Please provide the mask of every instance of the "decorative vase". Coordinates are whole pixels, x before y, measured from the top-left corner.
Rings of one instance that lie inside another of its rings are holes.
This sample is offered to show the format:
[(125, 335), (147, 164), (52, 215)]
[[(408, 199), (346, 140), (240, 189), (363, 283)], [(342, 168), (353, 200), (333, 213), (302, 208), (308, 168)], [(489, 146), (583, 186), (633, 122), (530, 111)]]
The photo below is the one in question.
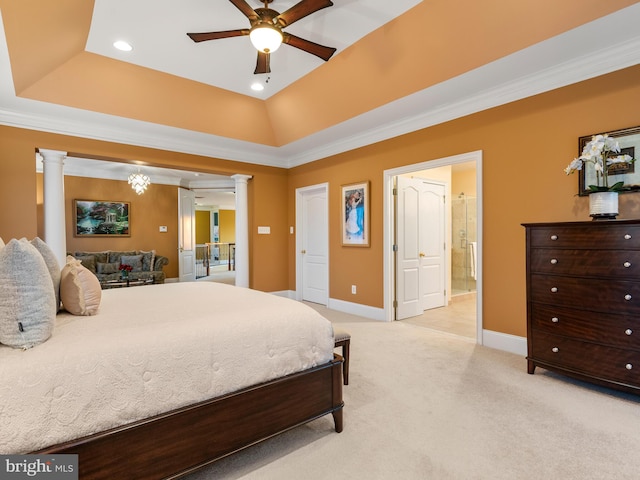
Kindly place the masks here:
[(128, 271), (124, 270), (122, 270), (121, 273), (121, 279), (124, 280), (128, 279), (129, 273)]
[(589, 195), (589, 201), (590, 215), (593, 220), (608, 220), (615, 219), (618, 214), (618, 192), (594, 192)]

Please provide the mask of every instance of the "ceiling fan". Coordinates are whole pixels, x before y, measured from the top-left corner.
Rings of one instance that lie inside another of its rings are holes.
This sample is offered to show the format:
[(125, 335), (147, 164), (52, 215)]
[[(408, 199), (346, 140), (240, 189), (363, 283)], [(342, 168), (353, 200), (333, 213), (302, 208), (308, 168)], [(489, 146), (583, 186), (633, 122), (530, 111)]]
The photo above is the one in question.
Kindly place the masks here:
[(215, 32), (195, 33), (186, 33), (195, 42), (199, 42), (218, 39), (249, 35), (258, 52), (257, 62), (254, 74), (270, 73), (270, 54), (276, 50), (283, 42), (294, 47), (317, 56), (327, 62), (335, 52), (335, 48), (327, 47), (301, 38), (283, 31), (284, 28), (312, 13), (333, 5), (333, 1), (325, 0), (302, 0), (284, 12), (280, 13), (268, 7), (274, 0), (261, 0), (264, 4), (264, 8), (252, 9), (245, 0), (230, 0), (250, 21), (251, 28)]

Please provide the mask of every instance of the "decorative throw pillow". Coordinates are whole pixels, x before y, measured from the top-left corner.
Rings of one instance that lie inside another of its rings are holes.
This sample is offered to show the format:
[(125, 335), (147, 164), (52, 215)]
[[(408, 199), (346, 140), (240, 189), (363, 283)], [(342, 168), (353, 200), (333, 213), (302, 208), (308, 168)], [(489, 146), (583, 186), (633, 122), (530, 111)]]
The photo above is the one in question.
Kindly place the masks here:
[(116, 263), (114, 262), (122, 263), (120, 258), (124, 255), (125, 256), (136, 255), (136, 251), (110, 251), (109, 254), (109, 258), (108, 262), (111, 263)]
[(71, 256), (67, 256), (67, 264), (63, 268), (61, 274), (60, 293), (63, 306), (68, 312), (74, 315), (82, 315), (87, 316), (97, 314), (101, 299), (101, 288), (100, 283), (96, 276), (90, 272), (87, 268), (83, 267), (80, 261)]
[(39, 251), (43, 258), (50, 274), (56, 299), (56, 310), (60, 310), (60, 293), (59, 295), (61, 269), (57, 258), (51, 249), (43, 240), (37, 237), (30, 241), (32, 245)]
[(154, 271), (154, 268), (156, 251), (152, 250), (147, 252), (140, 250), (136, 253), (142, 254), (142, 271)]
[(119, 273), (120, 263), (115, 262), (117, 263), (97, 263), (97, 273), (100, 274), (108, 274)]
[(1, 237), (0, 238), (0, 249), (2, 249), (5, 245), (5, 244)]
[(137, 272), (142, 271), (142, 261), (143, 255), (122, 255), (121, 258), (121, 265), (129, 265), (132, 267), (132, 271)]
[(109, 251), (89, 252), (81, 251), (77, 251), (72, 255), (77, 258), (79, 257), (90, 256), (95, 257), (95, 262), (108, 263), (109, 261)]
[(96, 257), (93, 255), (81, 255), (83, 256), (73, 255), (76, 259), (81, 261), (82, 265), (90, 271), (95, 274), (97, 272), (96, 267)]
[(17, 240), (12, 238), (0, 252), (0, 343), (13, 347), (22, 348), (30, 348), (47, 340), (52, 333), (56, 316), (56, 301), (51, 278), (43, 257), (33, 245), (26, 239)]

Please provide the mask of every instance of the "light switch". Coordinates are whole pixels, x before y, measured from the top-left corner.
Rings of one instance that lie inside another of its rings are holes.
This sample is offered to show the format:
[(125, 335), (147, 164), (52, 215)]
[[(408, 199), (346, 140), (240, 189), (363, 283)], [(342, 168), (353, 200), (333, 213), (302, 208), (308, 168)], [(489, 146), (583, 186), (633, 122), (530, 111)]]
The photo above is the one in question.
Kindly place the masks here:
[(290, 234), (294, 234), (294, 227), (292, 226), (290, 226)]
[(258, 234), (270, 234), (270, 227), (268, 226), (258, 226)]

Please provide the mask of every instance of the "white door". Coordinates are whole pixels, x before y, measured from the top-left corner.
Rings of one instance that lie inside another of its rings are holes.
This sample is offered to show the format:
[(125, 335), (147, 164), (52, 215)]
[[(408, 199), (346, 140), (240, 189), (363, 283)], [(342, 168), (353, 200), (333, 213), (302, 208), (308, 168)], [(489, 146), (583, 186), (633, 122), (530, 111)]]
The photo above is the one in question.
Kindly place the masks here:
[(328, 305), (328, 220), (327, 185), (297, 190), (297, 224), (298, 234), (296, 242), (298, 252), (297, 289), (302, 294), (299, 299), (324, 305)]
[(179, 219), (178, 223), (179, 275), (179, 282), (195, 281), (196, 250), (195, 241), (195, 193), (189, 189), (179, 188), (178, 207)]
[(420, 197), (419, 223), (420, 227), (420, 287), (421, 307), (423, 311), (429, 309), (445, 306), (446, 257), (445, 230), (445, 185), (423, 181)]
[(439, 184), (420, 179), (404, 177), (397, 177), (396, 240), (397, 249), (396, 258), (396, 299), (397, 305), (396, 316), (398, 320), (422, 314), (423, 310), (444, 306), (445, 302), (446, 258), (445, 229), (445, 185)]

